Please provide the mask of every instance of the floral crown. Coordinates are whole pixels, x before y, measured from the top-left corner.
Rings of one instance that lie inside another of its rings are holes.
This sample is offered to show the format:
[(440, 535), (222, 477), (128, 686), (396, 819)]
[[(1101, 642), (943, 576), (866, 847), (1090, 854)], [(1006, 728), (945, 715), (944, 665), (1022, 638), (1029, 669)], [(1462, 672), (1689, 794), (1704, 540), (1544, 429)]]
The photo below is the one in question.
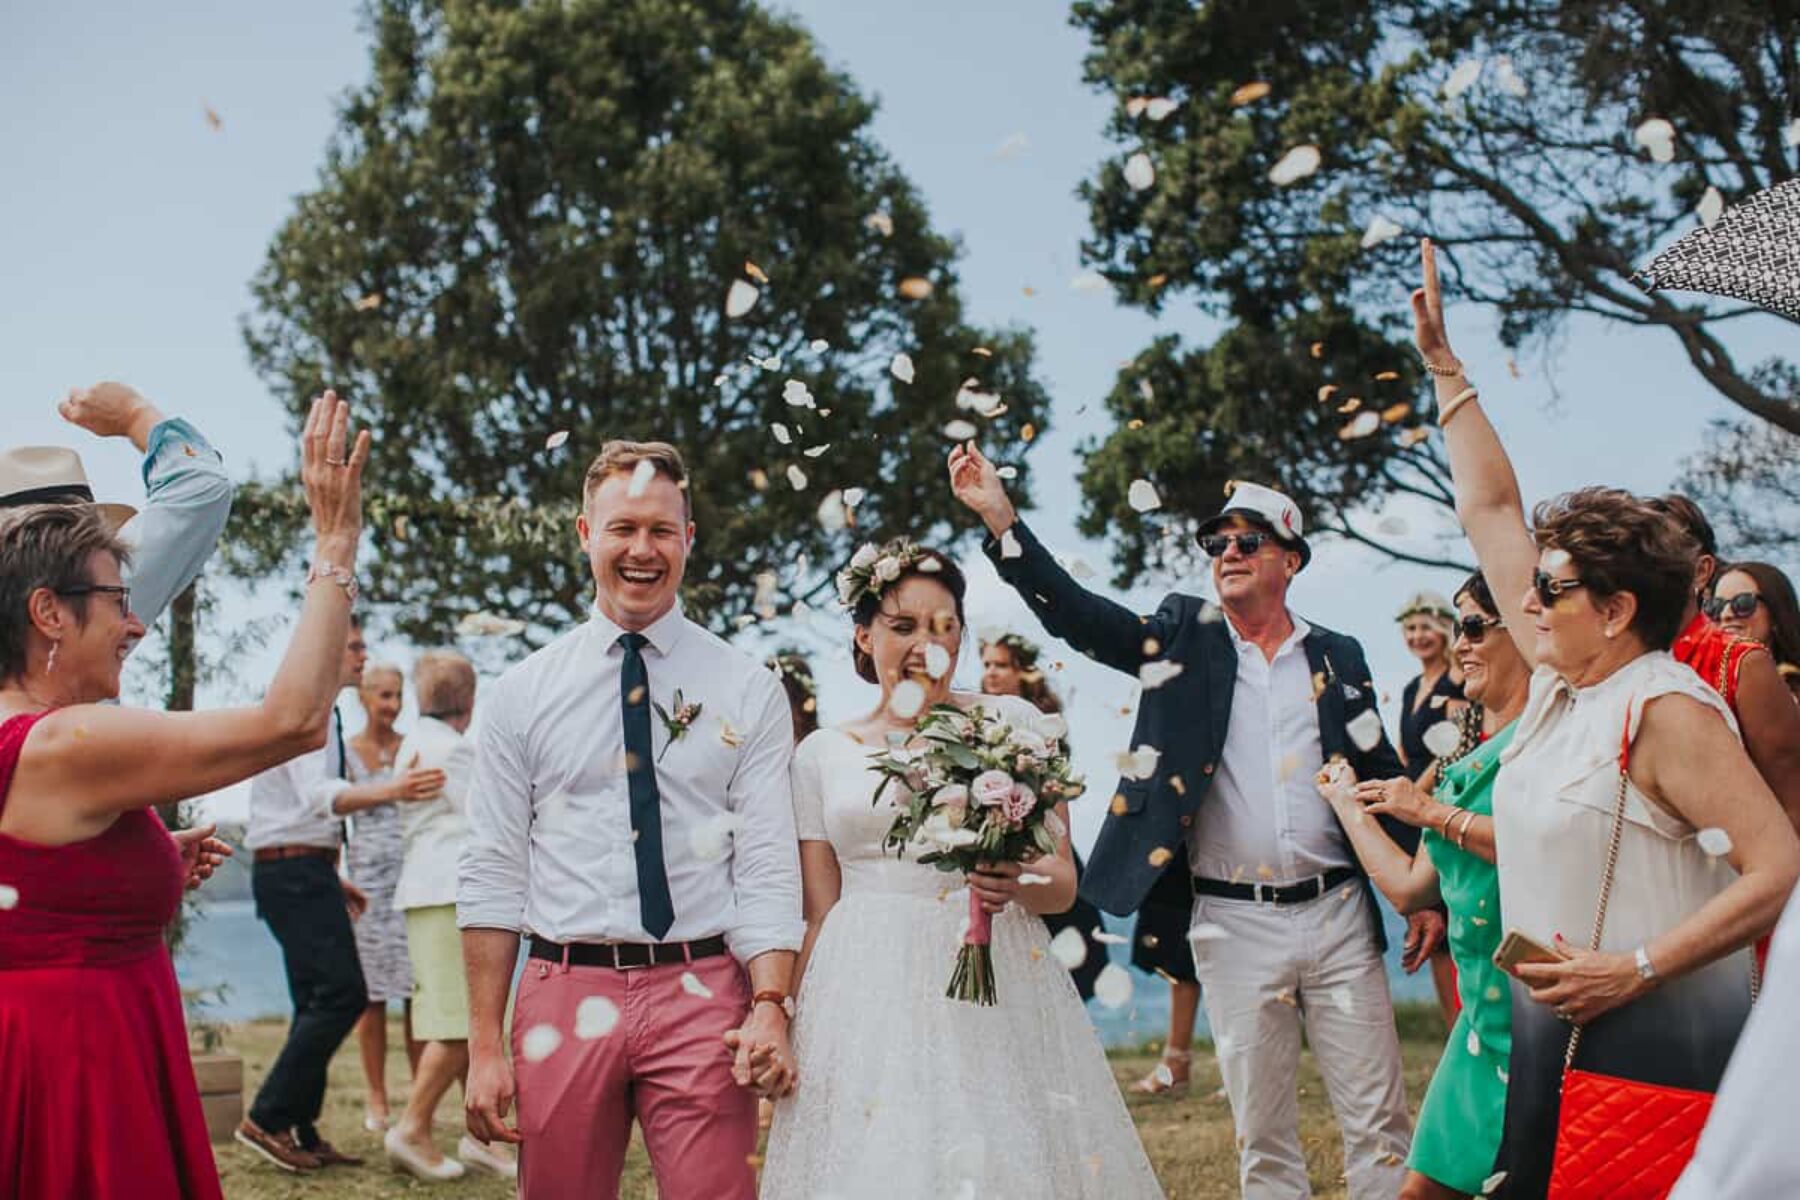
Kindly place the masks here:
[(1041, 653), (1040, 646), (1016, 632), (1007, 632), (989, 640), (987, 644), (1006, 648), (1011, 655), (1015, 666), (1020, 669), (1028, 669), (1035, 665)]
[(846, 567), (838, 572), (836, 579), (839, 602), (845, 609), (854, 609), (865, 596), (878, 596), (887, 586), (900, 578), (908, 569), (935, 570), (938, 563), (931, 552), (903, 537), (891, 540), (879, 548), (871, 543), (864, 543), (857, 550)]
[(794, 680), (807, 697), (816, 697), (816, 682), (807, 661), (799, 651), (791, 650), (779, 650), (765, 664), (779, 677)]

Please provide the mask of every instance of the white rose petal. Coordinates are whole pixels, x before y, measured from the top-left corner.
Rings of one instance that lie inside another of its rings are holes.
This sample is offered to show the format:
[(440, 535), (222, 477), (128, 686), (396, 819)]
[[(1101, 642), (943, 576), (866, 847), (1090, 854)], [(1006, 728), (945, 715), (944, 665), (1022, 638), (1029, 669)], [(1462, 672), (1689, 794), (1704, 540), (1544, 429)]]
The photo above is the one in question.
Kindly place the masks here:
[(1136, 192), (1141, 192), (1153, 186), (1155, 181), (1155, 168), (1148, 154), (1141, 151), (1130, 156), (1123, 169), (1123, 177), (1130, 188)]
[(1633, 133), (1634, 141), (1649, 151), (1654, 162), (1667, 163), (1673, 161), (1675, 131), (1674, 126), (1664, 118), (1651, 118), (1640, 124)]
[(996, 468), (996, 473), (999, 478), (1003, 480), (1012, 480), (1017, 478), (1017, 468), (1010, 465), (1004, 465)]
[(853, 508), (860, 504), (866, 495), (865, 490), (861, 488), (854, 487), (843, 489), (843, 502), (848, 506)]
[(1381, 721), (1375, 709), (1366, 709), (1346, 724), (1346, 731), (1357, 748), (1364, 752), (1370, 751), (1380, 742), (1383, 732)]
[(1364, 249), (1373, 248), (1403, 234), (1403, 228), (1384, 215), (1376, 214), (1371, 220), (1362, 237), (1360, 245)]
[(1472, 1056), (1479, 1056), (1481, 1051), (1481, 1045), (1479, 1037), (1476, 1031), (1472, 1027), (1467, 1034), (1465, 1050)]
[(1351, 421), (1341, 428), (1338, 435), (1342, 440), (1354, 440), (1369, 436), (1378, 431), (1382, 424), (1379, 412), (1366, 410), (1356, 414)]
[(1269, 180), (1279, 186), (1288, 186), (1312, 175), (1321, 165), (1321, 155), (1317, 145), (1305, 144), (1289, 150), (1268, 173)]
[(1228, 933), (1223, 927), (1213, 923), (1203, 923), (1192, 926), (1189, 930), (1187, 935), (1190, 941), (1198, 942), (1223, 940), (1229, 937)]
[(925, 688), (916, 681), (907, 679), (895, 685), (889, 700), (889, 711), (901, 720), (909, 720), (916, 716), (923, 708), (926, 698)]
[(940, 679), (951, 670), (952, 657), (946, 648), (936, 643), (927, 645), (924, 655), (926, 672), (932, 679)]
[(1445, 758), (1454, 752), (1461, 741), (1461, 732), (1453, 722), (1447, 720), (1438, 722), (1423, 732), (1422, 740), (1426, 748), (1437, 758)]
[(1091, 270), (1080, 273), (1071, 280), (1070, 286), (1071, 290), (1088, 294), (1097, 294), (1104, 293), (1108, 288), (1108, 284), (1105, 278), (1097, 272)]
[(996, 393), (979, 390), (977, 379), (970, 378), (962, 383), (955, 398), (955, 404), (959, 410), (975, 412), (984, 417), (997, 416), (1005, 407), (1000, 396)]
[(1347, 986), (1340, 986), (1330, 989), (1327, 995), (1341, 1012), (1346, 1015), (1353, 1015), (1356, 1007), (1354, 993)]
[(1088, 952), (1087, 944), (1078, 928), (1068, 925), (1058, 932), (1050, 942), (1050, 952), (1063, 967), (1071, 971), (1077, 969), (1085, 962)]
[(807, 387), (802, 381), (791, 378), (784, 382), (783, 395), (784, 399), (790, 406), (810, 408), (816, 407), (814, 398)]
[(808, 479), (804, 472), (796, 465), (789, 465), (786, 469), (786, 477), (795, 491), (803, 491), (808, 485)]
[(1096, 943), (1126, 945), (1131, 941), (1128, 937), (1107, 931), (1102, 927), (1097, 926), (1090, 931), (1090, 936)]
[(1710, 227), (1721, 217), (1724, 207), (1723, 196), (1715, 186), (1708, 186), (1695, 211), (1705, 227)]
[(849, 565), (854, 569), (859, 570), (872, 568), (879, 556), (879, 551), (873, 544), (864, 542), (854, 553)]
[(1479, 79), (1484, 66), (1484, 60), (1478, 57), (1464, 61), (1455, 68), (1443, 86), (1444, 95), (1448, 98), (1454, 99), (1471, 89)]
[(11, 910), (17, 905), (19, 894), (16, 888), (9, 885), (0, 885), (0, 910)]
[(1714, 857), (1722, 857), (1728, 855), (1733, 847), (1732, 839), (1726, 831), (1717, 827), (1709, 827), (1698, 832), (1696, 836), (1697, 845), (1708, 855)]
[(1160, 750), (1154, 747), (1141, 745), (1131, 751), (1118, 753), (1114, 757), (1114, 764), (1124, 778), (1138, 780), (1150, 778), (1155, 772), (1160, 756)]
[(565, 430), (558, 430), (549, 435), (545, 440), (545, 450), (554, 450), (566, 443), (569, 437), (569, 432)]
[(962, 442), (972, 440), (978, 435), (979, 431), (976, 426), (967, 420), (958, 419), (948, 422), (942, 429), (943, 436), (953, 441)]
[(866, 227), (884, 237), (891, 237), (894, 231), (894, 221), (888, 212), (878, 210), (865, 217), (864, 222)]
[(1501, 55), (1495, 59), (1495, 72), (1497, 84), (1502, 92), (1515, 98), (1524, 98), (1528, 93), (1528, 87), (1525, 81), (1517, 72), (1509, 56)]
[(889, 367), (890, 375), (904, 383), (913, 383), (915, 376), (915, 365), (910, 355), (905, 352), (899, 352), (894, 355)]
[(1133, 991), (1133, 981), (1128, 973), (1116, 964), (1108, 963), (1094, 981), (1093, 991), (1095, 999), (1107, 1008), (1120, 1009), (1131, 1002)]
[(680, 985), (686, 993), (702, 999), (712, 999), (714, 994), (706, 984), (691, 972), (683, 972), (680, 977)]
[(778, 422), (771, 424), (770, 429), (777, 442), (784, 446), (791, 445), (793, 440), (790, 430), (785, 424)]
[(1023, 553), (1022, 547), (1013, 531), (1009, 528), (1001, 535), (1000, 546), (1002, 559), (1011, 559), (1021, 557)]
[(521, 1055), (526, 1061), (534, 1063), (543, 1061), (559, 1048), (563, 1039), (562, 1035), (555, 1027), (545, 1024), (540, 1024), (526, 1031), (521, 1040)]
[(1144, 106), (1143, 115), (1152, 122), (1161, 122), (1177, 108), (1177, 102), (1167, 97), (1155, 97), (1149, 99)]
[(1030, 872), (1023, 872), (1018, 876), (1018, 881), (1021, 886), (1047, 885), (1053, 882), (1053, 878), (1049, 876)]
[(759, 290), (746, 280), (734, 280), (728, 291), (725, 304), (726, 316), (731, 319), (742, 318), (755, 306), (760, 296)]
[(813, 339), (809, 344), (809, 348), (813, 353), (818, 354), (826, 352), (830, 348), (830, 344), (826, 339)]
[(834, 490), (826, 495), (819, 505), (816, 515), (821, 526), (827, 533), (836, 533), (847, 527), (848, 521), (842, 493)]
[(703, 861), (719, 861), (727, 856), (733, 835), (740, 822), (739, 814), (729, 812), (723, 812), (700, 822), (690, 830), (689, 839), (690, 849), (695, 857)]
[(1138, 513), (1144, 513), (1160, 508), (1161, 500), (1153, 484), (1144, 479), (1136, 479), (1129, 485), (1127, 498), (1129, 506)]
[(830, 447), (830, 442), (807, 448), (802, 451), (804, 457), (811, 459), (817, 459), (826, 453)]
[(1493, 1194), (1504, 1182), (1508, 1176), (1509, 1172), (1501, 1170), (1485, 1179), (1482, 1184), (1480, 1194), (1484, 1196)]
[(1141, 685), (1147, 690), (1156, 689), (1183, 672), (1184, 668), (1182, 664), (1164, 660), (1152, 660), (1141, 667), (1138, 674)]
[(617, 1006), (605, 996), (588, 996), (580, 1002), (577, 1009), (574, 1032), (576, 1037), (585, 1040), (591, 1040), (606, 1036), (612, 1032), (617, 1025), (620, 1015)]
[(644, 495), (657, 474), (656, 465), (648, 459), (642, 459), (635, 466), (628, 485), (627, 496), (636, 499)]

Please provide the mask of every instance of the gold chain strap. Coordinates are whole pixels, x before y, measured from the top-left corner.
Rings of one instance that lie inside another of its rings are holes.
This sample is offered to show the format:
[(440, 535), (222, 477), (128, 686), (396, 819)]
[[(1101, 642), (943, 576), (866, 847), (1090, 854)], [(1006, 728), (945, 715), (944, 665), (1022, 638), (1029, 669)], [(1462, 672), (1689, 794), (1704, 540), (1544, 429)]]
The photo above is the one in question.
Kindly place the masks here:
[[(1626, 749), (1622, 746), (1619, 764), (1619, 777), (1612, 825), (1589, 950), (1599, 952), (1620, 849), (1625, 818), (1628, 782)], [(1582, 1028), (1578, 1025), (1573, 1027), (1565, 1054), (1564, 1072), (1571, 1069), (1581, 1038)]]

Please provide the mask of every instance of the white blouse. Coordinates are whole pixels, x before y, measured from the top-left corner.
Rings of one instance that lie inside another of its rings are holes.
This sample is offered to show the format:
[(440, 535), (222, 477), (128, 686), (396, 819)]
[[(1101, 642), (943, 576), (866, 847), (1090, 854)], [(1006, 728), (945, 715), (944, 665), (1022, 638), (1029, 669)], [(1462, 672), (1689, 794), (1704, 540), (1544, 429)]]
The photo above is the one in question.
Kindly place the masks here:
[[(1556, 934), (1584, 949), (1590, 942), (1617, 797), (1619, 753), (1624, 736), (1636, 737), (1647, 701), (1669, 694), (1686, 695), (1715, 710), (1736, 735), (1737, 725), (1725, 701), (1690, 669), (1663, 651), (1638, 657), (1596, 685), (1577, 689), (1543, 666), (1532, 676), (1528, 701), (1494, 787), (1494, 820), (1503, 923), (1549, 945)], [(1621, 847), (1601, 945), (1607, 951), (1631, 951), (1680, 923), (1733, 882), (1737, 875), (1724, 857), (1712, 857), (1699, 847), (1695, 828), (1654, 803), (1628, 780)], [(1747, 971), (1747, 951), (1712, 966)]]

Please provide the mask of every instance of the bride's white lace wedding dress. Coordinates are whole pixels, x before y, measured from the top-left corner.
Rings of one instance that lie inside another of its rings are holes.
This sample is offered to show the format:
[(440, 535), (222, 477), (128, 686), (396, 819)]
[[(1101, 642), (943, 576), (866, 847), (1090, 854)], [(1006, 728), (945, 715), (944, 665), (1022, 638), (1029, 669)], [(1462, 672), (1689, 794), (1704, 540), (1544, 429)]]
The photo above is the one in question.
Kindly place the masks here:
[[(871, 803), (879, 777), (866, 766), (873, 749), (836, 730), (819, 730), (795, 753), (794, 788), (799, 838), (830, 841), (841, 867), (842, 895), (823, 923), (799, 989), (792, 1039), (801, 1079), (795, 1094), (777, 1104), (762, 1176), (762, 1200), (1134, 1200), (1162, 1195), (1069, 972), (1051, 955), (1043, 921), (1013, 905), (994, 918), (991, 947), (999, 1002), (990, 1008), (944, 997), (968, 914), (962, 878), (883, 852), (881, 844), (895, 813), (890, 793)], [(981, 703), (1027, 706), (1015, 699), (983, 697)]]

